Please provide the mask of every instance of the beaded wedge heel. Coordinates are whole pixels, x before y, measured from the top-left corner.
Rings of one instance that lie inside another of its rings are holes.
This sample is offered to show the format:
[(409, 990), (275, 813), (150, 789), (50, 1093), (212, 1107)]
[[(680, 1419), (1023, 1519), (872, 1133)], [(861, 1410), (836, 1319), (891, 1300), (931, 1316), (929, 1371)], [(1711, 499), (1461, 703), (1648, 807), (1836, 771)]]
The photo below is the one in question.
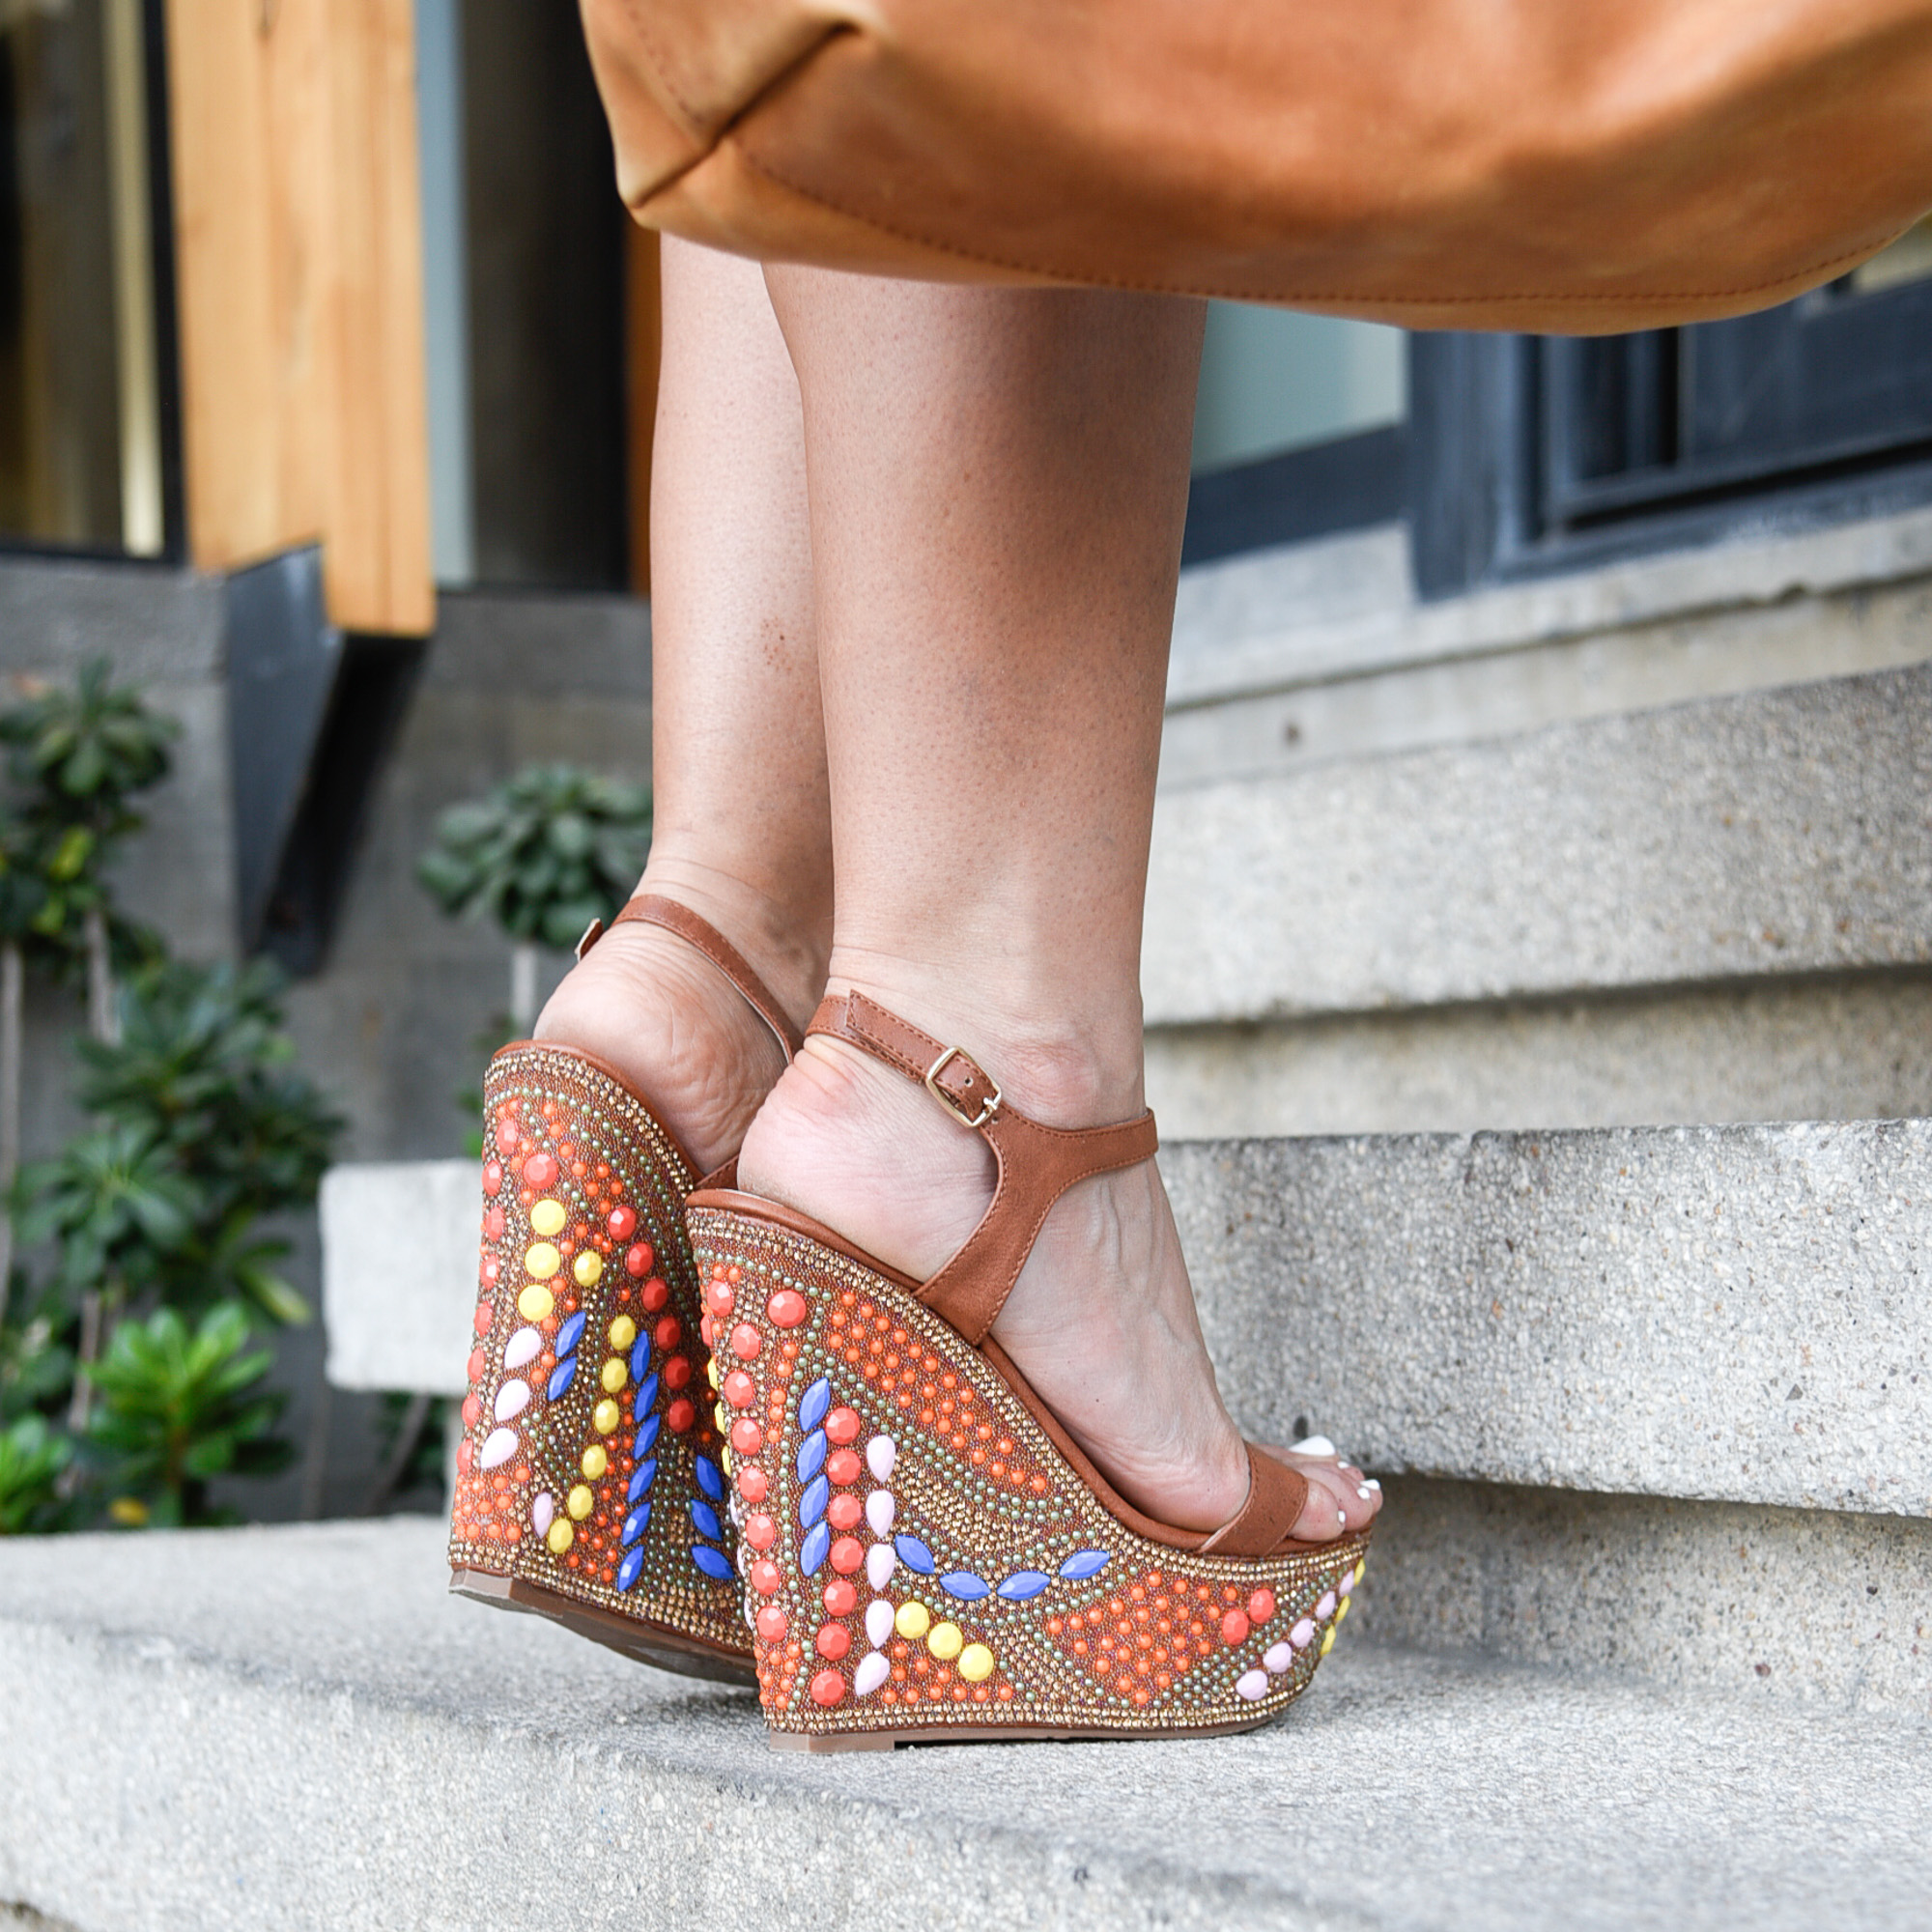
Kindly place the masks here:
[[(497, 1053), (486, 1074), (480, 1280), (449, 1545), (452, 1591), (502, 1606), (547, 1615), (583, 1635), (668, 1669), (735, 1682), (753, 1681), (711, 1379), (710, 1340), (681, 1210), (698, 1172), (645, 1098), (593, 1055), (526, 1040)], [(639, 921), (668, 928), (702, 952), (728, 977), (792, 1057), (800, 1040), (783, 1010), (739, 954), (707, 923), (673, 901), (648, 896), (631, 900), (612, 923)], [(580, 959), (604, 930), (595, 923), (579, 947)]]
[(1048, 1128), (1020, 1115), (972, 1058), (855, 994), (828, 998), (807, 1031), (845, 1040), (925, 1086), (939, 1105), (993, 1147), (999, 1177), (992, 1205), (966, 1244), (926, 1283), (915, 1283), (797, 1211), (738, 1190), (728, 1170), (687, 1203), (687, 1222), (720, 1351), (747, 1603), (769, 1737), (781, 1749), (885, 1748), (901, 1742), (1209, 1735), (1250, 1728), (1275, 1716), (1305, 1689), (1331, 1645), (1365, 1563), (1366, 1531), (1313, 1545), (1291, 1537), (1307, 1496), (1306, 1478), (1250, 1444), (1251, 1492), (1237, 1516), (1214, 1533), (1183, 1531), (1147, 1518), (1112, 1489), (988, 1334), (1053, 1203), (1079, 1179), (1150, 1158), (1156, 1145), (1152, 1117), (1077, 1133)]

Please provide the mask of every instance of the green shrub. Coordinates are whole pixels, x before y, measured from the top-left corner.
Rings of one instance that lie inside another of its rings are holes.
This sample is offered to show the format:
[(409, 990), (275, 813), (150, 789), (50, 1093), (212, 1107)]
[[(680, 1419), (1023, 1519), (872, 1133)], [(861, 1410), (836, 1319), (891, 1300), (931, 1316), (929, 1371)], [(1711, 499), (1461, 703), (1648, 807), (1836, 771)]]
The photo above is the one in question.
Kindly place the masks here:
[(0, 1535), (15, 1535), (55, 1527), (63, 1513), (59, 1490), (60, 1478), (71, 1460), (71, 1446), (66, 1438), (51, 1432), (45, 1420), (38, 1414), (27, 1414), (0, 1429)]

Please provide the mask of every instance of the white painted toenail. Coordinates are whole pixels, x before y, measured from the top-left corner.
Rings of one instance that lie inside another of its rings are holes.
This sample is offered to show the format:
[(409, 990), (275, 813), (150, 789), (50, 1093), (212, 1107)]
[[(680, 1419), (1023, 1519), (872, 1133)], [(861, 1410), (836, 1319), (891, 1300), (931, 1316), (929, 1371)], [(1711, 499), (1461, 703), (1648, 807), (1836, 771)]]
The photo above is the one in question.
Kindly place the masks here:
[(1369, 1490), (1377, 1492), (1380, 1492), (1381, 1486), (1376, 1478), (1365, 1479), (1365, 1487)]
[(1338, 1453), (1332, 1441), (1324, 1435), (1315, 1435), (1306, 1437), (1293, 1445), (1291, 1453), (1314, 1457), (1334, 1457)]
[(1358, 1488), (1356, 1492), (1359, 1498), (1366, 1500), (1371, 1498), (1373, 1492), (1365, 1485)]

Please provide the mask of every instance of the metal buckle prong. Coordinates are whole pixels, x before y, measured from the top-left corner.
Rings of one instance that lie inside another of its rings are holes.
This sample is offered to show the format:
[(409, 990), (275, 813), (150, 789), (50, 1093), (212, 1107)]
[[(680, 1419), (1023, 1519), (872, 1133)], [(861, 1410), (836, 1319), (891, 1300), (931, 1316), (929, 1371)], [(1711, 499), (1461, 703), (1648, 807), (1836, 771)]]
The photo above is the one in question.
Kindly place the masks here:
[(940, 1074), (953, 1058), (965, 1059), (985, 1078), (983, 1071), (960, 1046), (947, 1046), (926, 1070), (924, 1083), (930, 1093), (950, 1114), (965, 1127), (976, 1130), (984, 1126), (996, 1116), (1003, 1096), (996, 1085), (991, 1094), (983, 1103), (977, 1117), (968, 1117), (958, 1103), (937, 1083)]

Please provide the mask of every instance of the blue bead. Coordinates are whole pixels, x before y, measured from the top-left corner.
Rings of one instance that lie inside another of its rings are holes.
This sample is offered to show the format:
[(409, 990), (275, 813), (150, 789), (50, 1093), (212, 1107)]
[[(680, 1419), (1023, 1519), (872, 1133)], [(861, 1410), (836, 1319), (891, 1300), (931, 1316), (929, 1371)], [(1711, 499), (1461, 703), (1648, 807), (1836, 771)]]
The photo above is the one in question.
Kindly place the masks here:
[(631, 1451), (634, 1457), (642, 1458), (648, 1455), (660, 1433), (662, 1418), (654, 1415), (644, 1420), (635, 1435)]
[(655, 1479), (658, 1465), (655, 1457), (641, 1461), (634, 1472), (627, 1487), (627, 1502), (635, 1504), (649, 1492)]
[(715, 1503), (724, 1500), (724, 1489), (723, 1476), (718, 1464), (702, 1454), (695, 1458), (695, 1472), (697, 1485), (704, 1494)]
[(810, 1481), (822, 1469), (827, 1454), (827, 1439), (822, 1430), (815, 1430), (801, 1443), (796, 1462), (797, 1478), (801, 1483)]
[(694, 1525), (700, 1534), (714, 1540), (722, 1540), (723, 1533), (717, 1514), (709, 1504), (698, 1498), (693, 1498), (689, 1503), (689, 1513)]
[(706, 1545), (696, 1545), (691, 1548), (691, 1557), (696, 1568), (707, 1577), (722, 1582), (731, 1580), (733, 1573), (730, 1564), (722, 1553)]
[(821, 1521), (808, 1531), (801, 1548), (800, 1564), (803, 1575), (813, 1576), (826, 1560), (830, 1550), (831, 1533), (828, 1525)]
[(815, 1430), (828, 1411), (831, 1405), (831, 1394), (829, 1378), (821, 1377), (809, 1387), (800, 1401), (797, 1412), (798, 1425), (806, 1431)]
[(622, 1546), (627, 1548), (638, 1543), (644, 1533), (650, 1518), (650, 1504), (646, 1501), (639, 1505), (626, 1519), (621, 1533)]
[(922, 1576), (932, 1576), (936, 1569), (936, 1565), (929, 1549), (922, 1541), (909, 1535), (899, 1534), (895, 1537), (894, 1546), (897, 1557), (909, 1569)]
[(630, 1373), (632, 1380), (640, 1382), (647, 1373), (651, 1350), (648, 1337), (639, 1336), (632, 1350), (630, 1358)]
[(562, 1324), (557, 1335), (554, 1351), (559, 1360), (575, 1353), (587, 1321), (585, 1312), (580, 1311), (567, 1319)]
[(1010, 1575), (998, 1585), (997, 1594), (1004, 1600), (1011, 1602), (1027, 1601), (1047, 1588), (1051, 1579), (1045, 1575), (1037, 1571), (1021, 1570)]
[(574, 1356), (559, 1363), (553, 1372), (546, 1390), (547, 1399), (552, 1402), (558, 1401), (568, 1391), (574, 1380), (578, 1364)]
[(802, 1494), (799, 1503), (800, 1525), (808, 1527), (817, 1522), (825, 1514), (829, 1500), (829, 1483), (822, 1474), (811, 1480)]
[(633, 1406), (633, 1420), (640, 1423), (655, 1404), (659, 1387), (659, 1378), (654, 1374), (639, 1386)]
[(635, 1587), (640, 1576), (644, 1557), (642, 1548), (634, 1548), (623, 1558), (616, 1575), (615, 1586), (618, 1591), (625, 1592)]
[(1083, 1580), (1097, 1574), (1110, 1561), (1110, 1551), (1089, 1548), (1075, 1551), (1063, 1562), (1058, 1573), (1063, 1579)]
[(953, 1598), (963, 1602), (978, 1602), (990, 1594), (990, 1588), (981, 1578), (972, 1573), (962, 1572), (947, 1573), (939, 1578), (941, 1588)]

